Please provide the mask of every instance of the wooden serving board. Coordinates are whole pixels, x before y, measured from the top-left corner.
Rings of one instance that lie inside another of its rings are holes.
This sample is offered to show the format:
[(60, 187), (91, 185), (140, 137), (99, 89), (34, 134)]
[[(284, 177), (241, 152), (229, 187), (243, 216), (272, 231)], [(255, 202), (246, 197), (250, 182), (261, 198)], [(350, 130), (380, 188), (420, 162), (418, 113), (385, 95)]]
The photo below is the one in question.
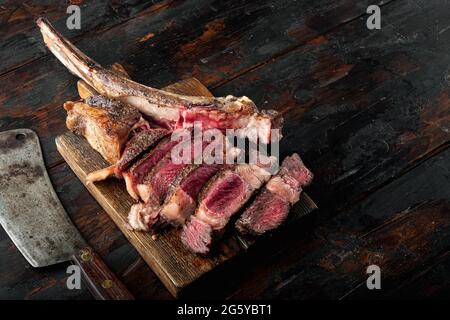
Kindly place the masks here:
[[(86, 176), (91, 172), (105, 167), (109, 165), (98, 152), (92, 149), (85, 139), (70, 132), (68, 132), (56, 138), (57, 149), (77, 176), (141, 255), (146, 262), (153, 270), (171, 293), (176, 297), (180, 291), (204, 274), (245, 250), (256, 241), (253, 237), (240, 237), (237, 232), (232, 231), (226, 234), (218, 244), (216, 249), (207, 257), (199, 256), (188, 251), (182, 244), (179, 237), (180, 230), (170, 230), (154, 240), (149, 233), (130, 231), (126, 226), (128, 213), (131, 206), (136, 202), (128, 195), (123, 181), (111, 179), (93, 184), (86, 184)], [(181, 94), (210, 96), (212, 95), (207, 88), (196, 79), (190, 79), (180, 81), (163, 89)], [(317, 205), (303, 192), (301, 199), (292, 209), (288, 223), (317, 209)]]

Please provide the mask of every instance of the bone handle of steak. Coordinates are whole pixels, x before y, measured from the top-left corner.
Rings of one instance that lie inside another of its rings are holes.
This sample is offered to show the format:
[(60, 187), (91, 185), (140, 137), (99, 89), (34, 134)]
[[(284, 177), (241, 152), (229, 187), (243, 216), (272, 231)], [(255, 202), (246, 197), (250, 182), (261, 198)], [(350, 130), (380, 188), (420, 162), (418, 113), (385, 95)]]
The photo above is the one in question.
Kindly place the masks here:
[[(78, 80), (77, 84), (77, 88), (80, 98), (85, 99), (93, 95), (98, 94), (95, 90), (94, 88), (89, 85), (83, 80)], [(129, 75), (125, 69), (122, 65), (118, 63), (115, 63), (109, 68), (113, 71), (124, 76), (125, 77), (131, 79)]]
[(73, 255), (71, 259), (74, 263), (80, 267), (83, 279), (89, 290), (97, 300), (134, 300), (133, 296), (114, 274), (109, 269), (94, 250), (88, 246), (83, 248)]
[(106, 69), (83, 53), (57, 31), (53, 27), (45, 18), (39, 18), (36, 22), (42, 33), (44, 41), (51, 52), (75, 75), (79, 77), (101, 94), (107, 96), (114, 98), (118, 98), (122, 96), (133, 96), (142, 97), (146, 99), (151, 103), (178, 109), (179, 106), (189, 106), (194, 105), (205, 106), (209, 105), (214, 106), (219, 106), (219, 102), (216, 98), (210, 97), (195, 97), (180, 95), (148, 87), (133, 81), (121, 75)]
[(258, 130), (258, 137), (264, 143), (268, 144), (270, 140), (271, 127), (282, 127), (282, 118), (276, 111), (264, 112), (259, 112), (253, 102), (246, 97), (206, 97), (181, 95), (145, 86), (129, 79), (120, 74), (103, 68), (96, 62), (88, 57), (55, 30), (46, 19), (38, 18), (37, 24), (41, 30), (45, 42), (50, 51), (74, 74), (82, 79), (99, 93), (107, 97), (118, 99), (133, 106), (145, 114), (157, 120), (171, 121), (177, 127), (192, 127), (195, 121), (201, 121), (209, 127), (223, 129), (254, 128)]

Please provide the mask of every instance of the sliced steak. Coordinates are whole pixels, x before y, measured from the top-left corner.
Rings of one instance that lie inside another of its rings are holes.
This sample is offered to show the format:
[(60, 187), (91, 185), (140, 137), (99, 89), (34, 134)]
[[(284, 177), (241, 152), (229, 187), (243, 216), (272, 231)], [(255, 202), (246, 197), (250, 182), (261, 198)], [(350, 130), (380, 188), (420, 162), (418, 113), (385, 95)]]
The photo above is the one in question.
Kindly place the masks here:
[[(137, 185), (137, 190), (140, 197), (144, 202), (148, 202), (152, 197), (152, 201), (158, 203), (162, 204), (166, 198), (170, 187), (177, 175), (185, 168), (194, 162), (195, 150), (191, 147), (191, 153), (186, 162), (178, 163), (172, 161), (172, 152), (168, 152), (153, 168), (151, 171), (147, 172), (140, 182)], [(209, 143), (204, 141), (202, 147), (202, 152)]]
[(184, 168), (179, 172), (170, 185), (167, 197), (162, 206), (153, 201), (149, 201), (144, 204), (138, 204), (133, 207), (129, 217), (130, 225), (144, 231), (157, 231), (168, 224), (176, 227), (184, 224), (187, 218), (195, 211), (199, 193), (208, 180), (218, 172), (223, 165), (214, 164), (212, 165), (190, 165)]
[(213, 164), (211, 165), (192, 165), (182, 172), (175, 180), (167, 198), (161, 209), (161, 217), (167, 222), (176, 226), (183, 225), (188, 217), (194, 212), (197, 205), (198, 195), (203, 187), (224, 165)]
[(116, 166), (116, 170), (118, 175), (120, 175), (141, 155), (155, 145), (159, 141), (170, 133), (167, 129), (153, 128), (151, 129), (145, 129), (138, 132), (132, 137), (128, 141), (126, 144), (120, 160), (118, 162)]
[(170, 153), (167, 153), (158, 163), (143, 179), (137, 186), (137, 188), (140, 198), (145, 202), (149, 202), (151, 197), (155, 202), (159, 203), (163, 202), (169, 189), (170, 185), (176, 176), (179, 171), (184, 168), (187, 164), (180, 163), (180, 164), (175, 163), (172, 161), (172, 157)]
[(276, 228), (283, 223), (288, 215), (290, 207), (298, 201), (303, 188), (311, 183), (314, 175), (306, 168), (298, 154), (294, 154), (286, 158), (283, 162), (278, 174), (272, 177), (255, 200), (245, 211), (235, 224), (236, 228), (242, 233), (247, 233), (259, 235)]
[(225, 169), (212, 178), (205, 187), (200, 196), (199, 202), (199, 206), (195, 214), (183, 228), (181, 239), (185, 246), (194, 252), (203, 254), (209, 252), (212, 240), (212, 232), (217, 232), (224, 229), (232, 215), (238, 212), (256, 190), (258, 190), (270, 177), (269, 171), (266, 167), (250, 164), (239, 164), (233, 169)]
[[(163, 159), (158, 164), (150, 175), (157, 175), (157, 183), (150, 181), (148, 186), (139, 185), (139, 188), (146, 188), (149, 195), (145, 205), (136, 205), (130, 213), (130, 225), (135, 226), (143, 230), (144, 226), (146, 231), (159, 231), (159, 229), (168, 225), (177, 226), (184, 224), (187, 218), (194, 212), (197, 205), (198, 196), (201, 190), (208, 181), (221, 169), (228, 167), (227, 165), (219, 164), (189, 164), (182, 166), (172, 164), (167, 159)], [(241, 151), (235, 148), (227, 149), (227, 143), (223, 146), (225, 151), (224, 156), (229, 152), (235, 158)], [(164, 203), (159, 206), (164, 193), (166, 194)], [(209, 144), (208, 142), (204, 142), (202, 152)], [(177, 170), (176, 176), (172, 179), (173, 173)], [(173, 181), (167, 186), (169, 180)], [(140, 218), (140, 223), (135, 221)], [(166, 171), (170, 171), (169, 176)], [(155, 176), (150, 180), (155, 180)]]
[(157, 144), (155, 148), (146, 153), (126, 171), (122, 173), (126, 183), (127, 192), (135, 199), (139, 201), (139, 194), (137, 188), (138, 184), (141, 184), (147, 174), (167, 155), (178, 142), (176, 141), (171, 141), (171, 137), (166, 137)]

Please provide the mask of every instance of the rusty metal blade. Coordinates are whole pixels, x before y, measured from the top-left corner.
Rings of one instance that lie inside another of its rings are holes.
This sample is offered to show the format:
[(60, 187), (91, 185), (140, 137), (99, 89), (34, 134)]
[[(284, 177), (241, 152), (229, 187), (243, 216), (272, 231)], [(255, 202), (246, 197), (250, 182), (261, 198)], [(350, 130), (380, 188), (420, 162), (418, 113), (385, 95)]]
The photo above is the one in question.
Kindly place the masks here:
[(33, 267), (40, 267), (50, 265), (68, 260), (75, 250), (82, 247), (85, 243), (78, 231), (68, 217), (53, 188), (45, 168), (38, 137), (34, 131), (27, 129), (17, 129), (0, 133), (0, 223), (23, 255)]

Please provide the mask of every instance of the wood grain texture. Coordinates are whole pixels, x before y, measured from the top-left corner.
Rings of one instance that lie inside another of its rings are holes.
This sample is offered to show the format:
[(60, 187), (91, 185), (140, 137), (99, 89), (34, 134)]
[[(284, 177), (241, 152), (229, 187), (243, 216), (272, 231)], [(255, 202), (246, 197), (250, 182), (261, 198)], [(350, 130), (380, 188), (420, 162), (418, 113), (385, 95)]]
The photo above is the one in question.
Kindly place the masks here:
[[(173, 229), (160, 235), (157, 240), (153, 240), (149, 233), (130, 231), (127, 227), (127, 218), (130, 208), (135, 202), (128, 194), (122, 181), (112, 179), (93, 184), (86, 184), (86, 177), (88, 173), (108, 166), (107, 162), (96, 152), (90, 146), (83, 138), (69, 132), (59, 136), (56, 140), (58, 150), (75, 173), (128, 239), (173, 295), (177, 296), (182, 289), (192, 284), (195, 280), (254, 244), (256, 238), (242, 237), (231, 234), (225, 235), (218, 244), (213, 253), (206, 257), (200, 256), (189, 252), (182, 244), (180, 240), (180, 230)], [(207, 88), (195, 79), (186, 79), (166, 87), (165, 90), (182, 94), (212, 96)], [(317, 208), (313, 201), (304, 193), (301, 200), (292, 211), (297, 218), (307, 214)]]
[[(166, 8), (174, 1), (167, 0), (119, 1), (101, 0), (89, 1), (85, 0), (69, 1), (36, 0), (26, 1), (19, 1), (9, 0), (2, 3), (0, 10), (0, 36), (2, 40), (0, 44), (0, 59), (2, 63), (0, 67), (0, 74), (19, 68), (48, 54), (44, 44), (40, 39), (40, 33), (35, 24), (36, 19), (41, 16), (48, 18), (60, 30), (64, 29), (67, 36), (74, 41), (86, 34), (110, 28), (142, 14), (149, 16)], [(70, 4), (75, 4), (80, 8), (81, 20), (81, 29), (70, 29), (66, 28), (66, 22), (69, 17), (67, 10)]]

